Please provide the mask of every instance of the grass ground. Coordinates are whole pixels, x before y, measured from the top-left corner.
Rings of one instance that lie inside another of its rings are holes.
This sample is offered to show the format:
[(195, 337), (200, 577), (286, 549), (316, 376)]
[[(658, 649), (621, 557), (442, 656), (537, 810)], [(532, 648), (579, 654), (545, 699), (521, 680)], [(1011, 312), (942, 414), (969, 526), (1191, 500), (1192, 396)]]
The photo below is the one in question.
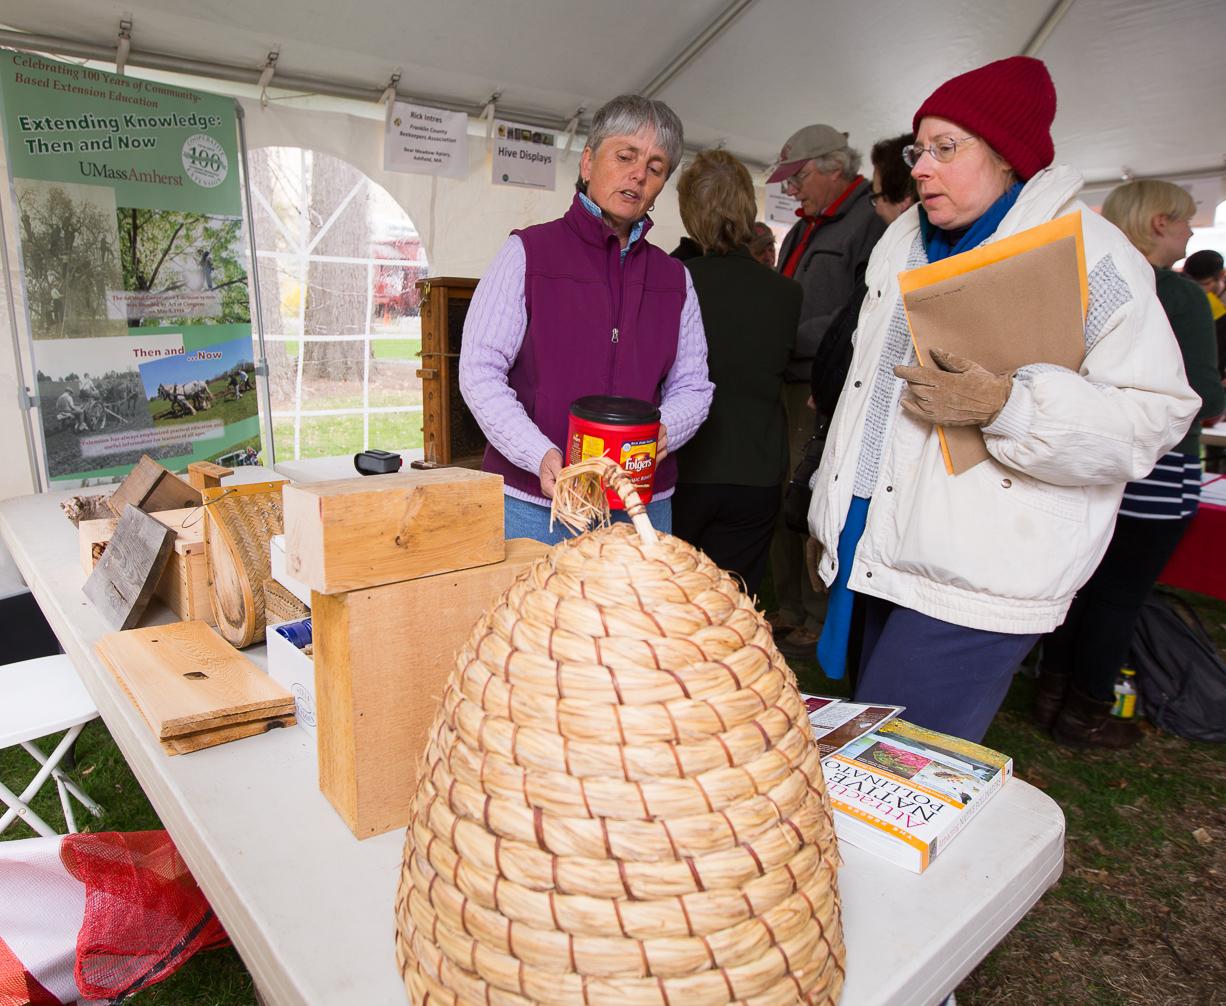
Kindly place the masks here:
[[(985, 742), (1013, 756), (1017, 776), (1042, 789), (1063, 807), (1068, 827), (1064, 876), (958, 989), (959, 1006), (1149, 1006), (1213, 1006), (1226, 1003), (1226, 933), (1220, 923), (1226, 908), (1226, 746), (1195, 744), (1148, 729), (1140, 746), (1131, 752), (1075, 753), (1055, 745), (1029, 722), (1027, 714), (1034, 680), (1019, 674)], [(102, 723), (95, 721), (81, 735), (75, 779), (105, 808), (100, 821), (85, 816), (79, 823), (91, 830), (141, 830), (161, 825)], [(133, 998), (136, 1006), (247, 1006), (255, 1001), (250, 977), (232, 948), (199, 955), (168, 981)], [(1222, 649), (1226, 650), (1226, 604), (1187, 594)], [(19, 748), (0, 751), (0, 777), (11, 783), (31, 777), (35, 766)], [(792, 664), (804, 689), (836, 695), (845, 687), (824, 677), (813, 662)], [(63, 825), (53, 786), (35, 802), (35, 809), (56, 827)], [(20, 823), (5, 833), (5, 839), (30, 837), (30, 830)]]

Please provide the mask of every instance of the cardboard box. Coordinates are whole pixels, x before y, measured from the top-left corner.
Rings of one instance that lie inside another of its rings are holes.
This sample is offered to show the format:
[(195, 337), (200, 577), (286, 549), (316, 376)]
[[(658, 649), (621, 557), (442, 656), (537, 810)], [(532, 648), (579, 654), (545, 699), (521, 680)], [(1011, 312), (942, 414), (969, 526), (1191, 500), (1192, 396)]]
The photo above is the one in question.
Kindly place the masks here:
[(287, 623), (266, 626), (267, 662), (269, 676), (293, 695), (296, 725), (306, 733), (314, 746), (317, 742), (315, 687), (315, 669), (313, 657), (305, 653), (275, 631), (278, 625)]

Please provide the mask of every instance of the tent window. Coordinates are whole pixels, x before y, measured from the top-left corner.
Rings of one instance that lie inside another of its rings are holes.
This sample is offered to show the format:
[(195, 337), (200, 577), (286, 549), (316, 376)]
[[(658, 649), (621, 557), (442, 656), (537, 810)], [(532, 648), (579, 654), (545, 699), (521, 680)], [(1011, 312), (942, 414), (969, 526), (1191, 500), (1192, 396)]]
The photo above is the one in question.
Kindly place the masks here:
[(421, 446), (422, 385), (416, 374), (420, 344), (420, 317), (416, 281), (428, 274), (427, 258), (412, 220), (386, 191), (344, 160), (301, 148), (272, 147), (253, 150), (250, 159), (254, 225), (268, 363), (275, 457), (280, 460), (341, 455), (375, 447), (394, 450)]

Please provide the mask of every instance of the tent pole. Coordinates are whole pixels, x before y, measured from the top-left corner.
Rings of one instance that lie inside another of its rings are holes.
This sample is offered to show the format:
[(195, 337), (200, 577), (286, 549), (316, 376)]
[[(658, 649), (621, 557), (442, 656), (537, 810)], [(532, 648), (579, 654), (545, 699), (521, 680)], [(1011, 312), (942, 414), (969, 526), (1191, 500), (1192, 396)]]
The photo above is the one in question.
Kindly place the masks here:
[(1020, 54), (1026, 56), (1035, 57), (1048, 38), (1072, 6), (1075, 0), (1057, 0), (1036, 30)]
[[(224, 81), (257, 86), (261, 68), (183, 57), (171, 54), (131, 49), (126, 62), (126, 68), (140, 67), (191, 77)], [(65, 38), (0, 29), (0, 45), (31, 52), (115, 64), (114, 48)], [(364, 102), (375, 106), (386, 89), (386, 84), (368, 87), (295, 75), (277, 69), (275, 90), (282, 92), (296, 92)], [(735, 17), (755, 0), (737, 0), (652, 82), (661, 87), (728, 26)], [(563, 134), (567, 132), (572, 119), (541, 111), (500, 105), (498, 111), (501, 118)], [(464, 113), (473, 118), (479, 117), (485, 105), (415, 91), (412, 100), (421, 104)], [(764, 171), (767, 165), (747, 156), (740, 158), (751, 171)], [(686, 144), (685, 152), (697, 152), (702, 147)]]
[[(131, 48), (125, 67), (139, 67), (186, 75), (256, 85), (263, 68), (190, 58)], [(111, 64), (115, 62), (115, 48), (65, 38), (0, 29), (0, 45), (35, 52), (86, 59)], [(279, 91), (296, 91), (325, 96), (376, 103), (386, 88), (386, 82), (368, 87), (295, 75), (278, 67), (275, 88)], [(569, 119), (548, 113), (499, 105), (499, 116), (561, 133)], [(464, 112), (475, 118), (480, 115), (484, 105), (424, 93), (414, 90), (413, 101), (447, 110)]]
[(258, 267), (258, 259), (250, 183), (250, 173), (247, 142), (245, 130), (245, 112), (240, 102), (236, 100), (235, 104), (239, 139), (243, 192), (250, 259), (249, 277), (254, 305), (255, 325), (258, 348), (256, 373), (264, 378), (257, 386), (260, 406), (267, 420), (261, 431), (261, 443), (267, 466), (272, 467), (275, 462), (273, 430), (270, 389), (270, 375), (267, 358)]
[(639, 89), (638, 93), (651, 99), (673, 79), (684, 70), (686, 66), (722, 34), (755, 0), (734, 0), (687, 45), (669, 61), (663, 69), (649, 82)]
[[(9, 255), (2, 200), (0, 200), (0, 265), (4, 272), (4, 281), (19, 398), (25, 442), (32, 483), (37, 492), (49, 490), (49, 484), (44, 477), (44, 467), (39, 460), (34, 438), (35, 434), (30, 415), (31, 409), (38, 407), (41, 420), (41, 400), (38, 395), (37, 378), (33, 380), (34, 394), (31, 398), (25, 383), (26, 372), (23, 362), (15, 302), (12, 266)], [(37, 373), (31, 341), (31, 365)], [(15, 190), (10, 186), (10, 193)]]

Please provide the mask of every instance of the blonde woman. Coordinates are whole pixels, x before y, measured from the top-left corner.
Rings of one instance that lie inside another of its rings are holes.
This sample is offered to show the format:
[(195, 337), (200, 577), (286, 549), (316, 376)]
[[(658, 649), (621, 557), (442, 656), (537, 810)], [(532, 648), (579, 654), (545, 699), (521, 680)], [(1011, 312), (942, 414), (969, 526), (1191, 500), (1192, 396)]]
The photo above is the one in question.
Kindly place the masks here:
[(706, 552), (718, 565), (739, 575), (750, 593), (756, 593), (765, 569), (788, 464), (787, 426), (782, 397), (783, 381), (798, 324), (802, 298), (801, 286), (754, 259), (747, 246), (754, 240), (755, 194), (747, 168), (731, 155), (719, 150), (700, 153), (679, 177), (678, 191), (682, 220), (688, 233), (704, 248), (704, 255), (686, 261), (698, 300), (706, 338), (708, 369), (716, 390), (708, 417), (692, 441), (678, 452), (678, 482), (673, 504), (673, 532)]
[[(1110, 716), (1115, 679), (1126, 659), (1139, 609), (1179, 542), (1197, 507), (1200, 486), (1199, 423), (1195, 421), (1185, 437), (1160, 459), (1146, 478), (1127, 484), (1111, 541), (1096, 572), (1078, 593), (1063, 624), (1045, 640), (1035, 710), (1035, 721), (1050, 727), (1055, 740), (1070, 746), (1120, 748), (1136, 743), (1140, 735), (1135, 723)], [(1170, 269), (1186, 253), (1195, 206), (1187, 191), (1169, 182), (1148, 180), (1127, 183), (1112, 190), (1103, 206), (1103, 216), (1119, 227), (1153, 267), (1157, 295), (1178, 342), (1189, 384), (1203, 401), (1197, 419), (1219, 416), (1226, 405), (1226, 395), (1218, 379), (1214, 325), (1207, 299), (1195, 283)]]

